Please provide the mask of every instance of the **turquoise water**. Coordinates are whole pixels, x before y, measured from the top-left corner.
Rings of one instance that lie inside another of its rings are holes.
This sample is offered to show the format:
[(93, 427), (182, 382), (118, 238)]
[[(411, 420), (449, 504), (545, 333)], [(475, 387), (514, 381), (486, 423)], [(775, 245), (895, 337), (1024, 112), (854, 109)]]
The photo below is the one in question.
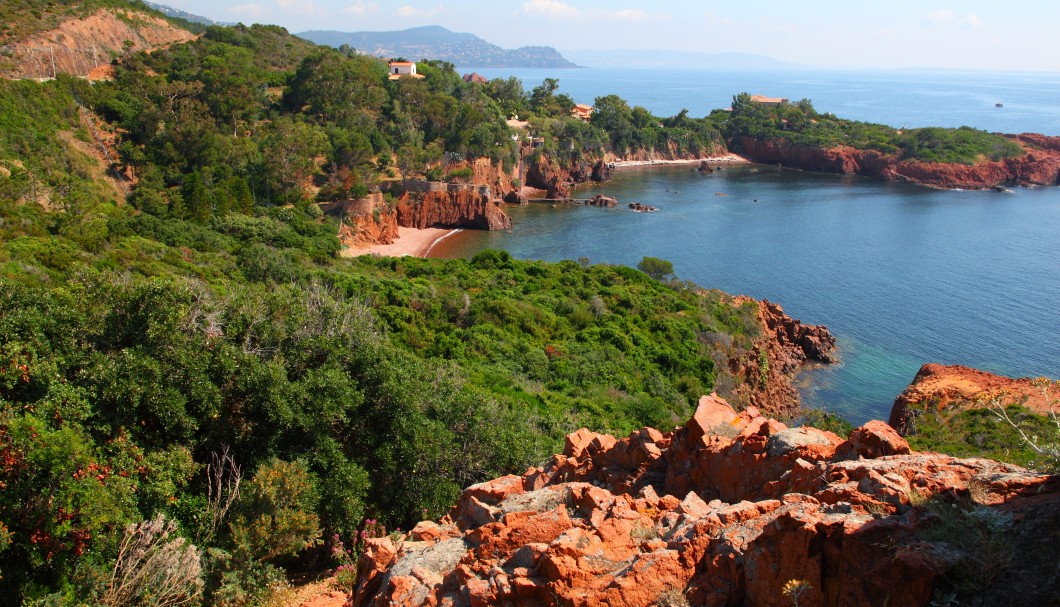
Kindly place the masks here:
[[(592, 262), (634, 265), (646, 254), (671, 260), (679, 277), (709, 287), (775, 301), (804, 322), (827, 325), (839, 339), (842, 364), (811, 373), (803, 387), (804, 402), (839, 412), (855, 423), (887, 417), (892, 402), (925, 362), (962, 364), (1014, 376), (1060, 375), (1060, 188), (1015, 189), (1012, 193), (943, 191), (852, 176), (824, 175), (750, 164), (703, 176), (686, 167), (624, 169), (610, 183), (578, 188), (578, 197), (602, 192), (620, 199), (620, 207), (610, 209), (540, 205), (507, 208), (516, 226), (509, 232), (462, 232), (444, 241), (433, 253), (445, 256), (466, 256), (487, 247), (508, 249), (517, 258), (556, 260), (588, 257)], [(1048, 131), (1056, 108), (1033, 112), (1024, 131)], [(1051, 90), (1047, 84), (1021, 92), (1011, 91), (1007, 98), (1045, 99)], [(661, 207), (658, 213), (632, 213), (623, 207), (630, 201)], [(790, 96), (782, 87), (753, 89)], [(856, 91), (870, 85), (854, 83), (846, 87)]]

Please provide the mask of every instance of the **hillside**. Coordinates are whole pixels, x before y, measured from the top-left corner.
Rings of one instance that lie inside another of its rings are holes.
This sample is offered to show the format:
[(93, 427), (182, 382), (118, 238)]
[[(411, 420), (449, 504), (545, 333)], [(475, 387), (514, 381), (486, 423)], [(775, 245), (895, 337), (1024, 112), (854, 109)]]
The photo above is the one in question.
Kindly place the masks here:
[(151, 50), (194, 39), (195, 34), (141, 3), (97, 0), (83, 3), (43, 3), (32, 0), (15, 0), (11, 3), (5, 2), (0, 14), (6, 23), (0, 31), (0, 77), (44, 79), (64, 74), (86, 77), (110, 63), (115, 58), (146, 50)]
[(578, 67), (565, 59), (553, 47), (533, 46), (507, 50), (469, 33), (457, 33), (439, 26), (426, 26), (399, 31), (373, 32), (306, 31), (296, 35), (316, 43), (336, 47), (346, 45), (365, 53), (382, 58), (404, 57), (410, 60), (429, 59), (449, 62), (459, 67), (563, 68)]
[[(364, 217), (451, 205), (464, 194), (505, 187), (520, 151), (503, 119), (509, 110), (533, 117), (543, 132), (566, 130), (593, 145), (555, 153), (566, 164), (589, 150), (643, 144), (681, 135), (688, 146), (716, 144), (717, 135), (692, 118), (664, 128), (652, 121), (612, 142), (607, 129), (570, 118), (570, 102), (545, 85), (528, 93), (510, 82), (468, 83), (447, 64), (420, 63), (425, 79), (388, 80), (385, 61), (317, 47), (274, 26), (212, 27), (186, 43), (119, 56), (110, 79), (94, 82), (61, 74), (54, 81), (0, 80), (0, 581), (0, 604), (118, 604), (114, 581), (120, 543), (137, 529), (191, 567), (166, 567), (185, 599), (217, 606), (260, 603), (296, 571), (332, 566), (332, 549), (355, 541), (369, 519), (393, 527), (445, 512), (464, 486), (539, 463), (579, 424), (623, 433), (647, 424), (668, 425), (686, 416), (700, 393), (717, 389), (748, 402), (764, 389), (791, 394), (788, 360), (806, 358), (761, 325), (757, 304), (676, 281), (660, 282), (630, 268), (575, 263), (522, 262), (494, 250), (467, 260), (342, 259), (338, 233), (354, 224), (322, 212), (320, 203), (342, 203), (406, 177), (478, 181), (436, 187), (429, 202), (373, 191), (380, 205)], [(614, 126), (631, 126), (632, 109), (612, 99)], [(808, 328), (786, 319), (794, 335)], [(127, 590), (144, 598), (154, 587)]]

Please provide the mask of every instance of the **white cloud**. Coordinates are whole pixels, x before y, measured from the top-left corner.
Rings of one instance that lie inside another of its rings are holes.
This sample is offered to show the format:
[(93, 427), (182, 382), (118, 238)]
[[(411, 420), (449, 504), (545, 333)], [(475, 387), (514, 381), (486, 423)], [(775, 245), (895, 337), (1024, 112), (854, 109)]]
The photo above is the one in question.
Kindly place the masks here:
[(253, 19), (259, 19), (268, 16), (272, 14), (272, 10), (255, 3), (249, 3), (228, 8), (227, 12), (238, 17), (243, 17)]
[(983, 22), (981, 18), (975, 14), (969, 14), (963, 17), (949, 9), (941, 9), (930, 13), (923, 18), (923, 23), (928, 25), (942, 27), (978, 28), (982, 26)]
[(523, 11), (527, 14), (534, 14), (555, 17), (572, 17), (577, 16), (579, 10), (567, 4), (556, 0), (529, 0), (523, 4)]
[(307, 15), (312, 15), (319, 14), (318, 8), (314, 5), (313, 0), (277, 0), (277, 3), (283, 12)]
[(955, 19), (955, 13), (949, 9), (941, 9), (930, 13), (924, 17), (923, 21), (927, 24), (945, 26), (952, 24)]
[(373, 2), (359, 1), (340, 10), (345, 13), (360, 15), (378, 11), (378, 6)]
[(395, 12), (395, 14), (400, 17), (406, 18), (421, 17), (432, 17), (444, 11), (443, 7), (439, 6), (431, 9), (424, 9), (405, 5), (399, 8)]
[(712, 26), (720, 24), (720, 25), (729, 26), (734, 24), (733, 19), (726, 17), (719, 17), (716, 13), (708, 11), (703, 16), (705, 17), (707, 24)]
[(607, 18), (611, 20), (620, 21), (642, 21), (646, 19), (647, 15), (644, 11), (637, 9), (624, 9), (607, 13)]

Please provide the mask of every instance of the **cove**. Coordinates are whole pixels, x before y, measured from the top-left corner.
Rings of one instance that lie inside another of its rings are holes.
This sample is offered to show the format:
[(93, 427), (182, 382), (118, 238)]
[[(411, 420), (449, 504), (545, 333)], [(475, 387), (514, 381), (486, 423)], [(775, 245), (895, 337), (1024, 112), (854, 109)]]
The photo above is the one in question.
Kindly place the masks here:
[[(463, 231), (438, 244), (431, 256), (465, 257), (487, 248), (507, 249), (516, 258), (551, 260), (588, 258), (591, 263), (635, 265), (645, 254), (671, 260), (679, 277), (707, 287), (779, 302), (791, 316), (812, 324), (826, 324), (839, 339), (841, 363), (803, 376), (803, 403), (835, 411), (856, 424), (875, 418), (886, 419), (893, 399), (910, 382), (922, 362), (962, 364), (1008, 375), (1060, 377), (1060, 188), (1016, 189), (1012, 193), (937, 190), (858, 177), (808, 173), (761, 165), (745, 165), (702, 176), (686, 166), (618, 170), (610, 183), (578, 187), (577, 198), (602, 193), (618, 198), (618, 208), (536, 205), (506, 207), (516, 226), (508, 232)], [(632, 201), (659, 207), (658, 213), (632, 213), (625, 206)]]

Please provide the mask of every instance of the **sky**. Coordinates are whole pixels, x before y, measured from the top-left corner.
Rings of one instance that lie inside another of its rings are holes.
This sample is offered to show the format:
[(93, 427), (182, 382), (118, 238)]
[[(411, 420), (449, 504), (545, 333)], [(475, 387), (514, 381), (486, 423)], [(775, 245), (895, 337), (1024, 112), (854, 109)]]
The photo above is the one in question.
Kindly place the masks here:
[(712, 0), (489, 0), (483, 1), (421, 0), (155, 0), (161, 3), (220, 22), (267, 23), (282, 25), (293, 33), (314, 29), (346, 31), (387, 31), (427, 25), (440, 25), (454, 31), (471, 33), (505, 48), (533, 45), (553, 46), (561, 51), (629, 49), (656, 49), (714, 53), (734, 52), (753, 53), (814, 67), (833, 68), (938, 68), (1060, 72), (1060, 3), (1044, 0), (952, 0), (945, 2), (902, 0), (867, 2), (860, 0), (754, 0), (743, 2), (719, 2)]

